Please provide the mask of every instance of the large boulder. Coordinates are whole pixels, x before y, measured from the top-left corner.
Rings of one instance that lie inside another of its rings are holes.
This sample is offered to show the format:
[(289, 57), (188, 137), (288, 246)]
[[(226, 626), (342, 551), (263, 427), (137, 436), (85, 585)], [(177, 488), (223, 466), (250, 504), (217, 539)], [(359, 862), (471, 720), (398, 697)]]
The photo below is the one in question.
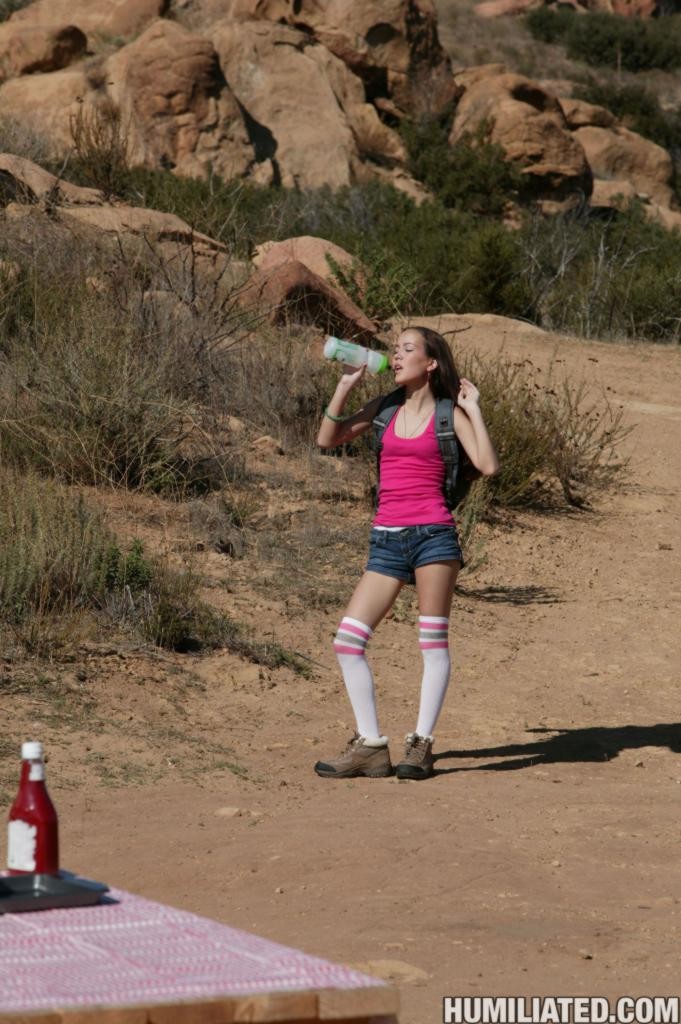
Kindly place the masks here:
[(455, 145), (467, 136), (475, 137), (482, 132), (488, 140), (501, 146), (509, 159), (519, 167), (532, 194), (543, 202), (547, 211), (591, 194), (592, 174), (583, 149), (578, 140), (571, 132), (558, 99), (535, 82), (520, 75), (507, 73), (482, 77), (474, 81), (466, 90), (458, 105), (450, 136), (450, 144)]
[(71, 129), (72, 122), (84, 108), (90, 109), (92, 93), (82, 63), (66, 69), (49, 73), (29, 75), (11, 79), (0, 85), (0, 110), (11, 115), (12, 120), (43, 141), (48, 156), (59, 160), (73, 148)]
[(641, 209), (648, 220), (657, 223), (668, 230), (675, 230), (681, 232), (681, 212), (656, 203), (648, 201), (637, 192), (636, 187), (628, 180), (605, 180), (595, 179), (590, 205), (592, 209), (601, 210), (613, 209), (624, 210), (633, 202), (643, 200)]
[(255, 158), (243, 117), (232, 91), (224, 82), (213, 45), (208, 39), (192, 34), (174, 22), (158, 19), (133, 42), (122, 48), (106, 61), (104, 78), (108, 96), (118, 108), (128, 139), (128, 158), (132, 164), (175, 169), (180, 175), (205, 177), (212, 170), (227, 180), (245, 175)]
[(376, 107), (366, 102), (364, 86), (360, 78), (349, 71), (347, 67), (323, 45), (312, 45), (306, 48), (305, 53), (317, 65), (329, 84), (337, 103), (342, 110), (350, 126), (359, 155), (372, 161), (380, 167), (392, 167), (406, 160), (407, 156), (401, 137), (379, 118)]
[(104, 194), (96, 189), (79, 187), (55, 176), (30, 160), (11, 154), (0, 154), (0, 206), (5, 206), (9, 202), (21, 202), (31, 204), (43, 204), (53, 207), (57, 205), (68, 206), (76, 205), (99, 206), (105, 202)]
[(180, 6), (195, 23), (205, 28), (218, 19), (268, 21), (289, 26), (303, 31), (321, 43), (362, 79), (370, 100), (380, 96), (392, 96), (405, 111), (420, 103), (441, 108), (456, 95), (451, 72), (451, 63), (438, 39), (436, 10), (432, 0), (330, 0), (185, 0)]
[(324, 239), (313, 236), (299, 236), (277, 242), (267, 241), (256, 247), (253, 262), (257, 269), (264, 272), (289, 261), (298, 261), (318, 276), (333, 283), (334, 273), (329, 258), (342, 269), (349, 270), (353, 263), (353, 257), (341, 247)]
[(332, 285), (298, 260), (288, 260), (265, 270), (259, 268), (246, 284), (239, 298), (240, 303), (248, 308), (256, 307), (266, 312), (272, 323), (294, 322), (314, 323), (322, 330), (359, 341), (370, 341), (377, 335), (377, 326), (341, 289)]
[(52, 25), (13, 24), (9, 22), (0, 24), (0, 80), (13, 76), (38, 72), (47, 72), (65, 68), (85, 51), (87, 43), (86, 35), (78, 28), (70, 24)]
[(673, 165), (670, 155), (665, 149), (620, 125), (608, 128), (592, 125), (576, 129), (574, 135), (583, 149), (596, 178), (629, 180), (640, 195), (650, 198), (659, 205), (669, 207), (673, 200)]
[(258, 161), (270, 160), (275, 169), (275, 182), (291, 187), (314, 188), (326, 184), (336, 189), (353, 181), (353, 165), (360, 160), (359, 149), (348, 118), (342, 106), (360, 103), (364, 100), (362, 85), (341, 62), (304, 34), (286, 26), (267, 23), (221, 21), (214, 26), (211, 34), (225, 78), (242, 108), (247, 112), (250, 133)]
[(75, 25), (85, 34), (104, 38), (129, 37), (140, 31), (152, 21), (166, 13), (170, 5), (170, 0), (37, 0), (12, 14), (9, 20), (11, 25), (27, 25), (43, 27), (58, 25)]
[(560, 97), (559, 102), (569, 128), (573, 131), (581, 127), (594, 126), (608, 128), (614, 126), (616, 122), (615, 116), (608, 110), (602, 106), (596, 105), (571, 97)]
[(593, 185), (593, 189), (590, 201), (591, 209), (624, 209), (633, 201), (638, 198), (637, 190), (631, 182), (624, 180), (604, 180), (595, 178)]
[(488, 64), (476, 65), (457, 70), (454, 74), (457, 85), (462, 93), (464, 92), (480, 81), (487, 78), (494, 78), (508, 73), (508, 68), (503, 63), (486, 63)]
[(484, 0), (473, 8), (476, 15), (485, 19), (490, 19), (503, 16), (521, 14), (543, 5), (542, 0)]
[(82, 227), (89, 233), (107, 234), (117, 239), (138, 240), (152, 251), (156, 251), (171, 261), (180, 252), (190, 251), (203, 272), (210, 265), (222, 269), (225, 261), (225, 248), (222, 244), (195, 230), (173, 213), (164, 213), (160, 210), (151, 210), (144, 207), (119, 204), (96, 207), (88, 206), (62, 207), (52, 213), (58, 220), (74, 228)]
[[(89, 196), (75, 196), (83, 203), (60, 204), (58, 191), (46, 198), (40, 196), (45, 184), (40, 178), (40, 169), (31, 167), (25, 175), (28, 189), (35, 189), (33, 201), (28, 191), (12, 193), (3, 188), (9, 172), (0, 171), (0, 197), (6, 229), (28, 250), (37, 246), (52, 246), (59, 250), (106, 254), (115, 264), (122, 261), (130, 266), (143, 262), (163, 288), (169, 288), (179, 296), (195, 296), (197, 301), (215, 302), (218, 311), (223, 297), (234, 289), (230, 257), (222, 244), (193, 230), (185, 221), (173, 214), (119, 203), (88, 203)], [(99, 291), (107, 288), (106, 280), (93, 276), (86, 283)], [(0, 158), (0, 164), (6, 164), (6, 158)]]
[[(649, 18), (665, 12), (662, 0), (561, 0), (561, 6), (571, 7), (579, 14), (598, 12), (613, 14), (622, 17), (639, 18)], [(546, 0), (484, 0), (473, 9), (477, 15), (484, 18), (491, 18), (524, 13), (528, 10), (546, 6)]]

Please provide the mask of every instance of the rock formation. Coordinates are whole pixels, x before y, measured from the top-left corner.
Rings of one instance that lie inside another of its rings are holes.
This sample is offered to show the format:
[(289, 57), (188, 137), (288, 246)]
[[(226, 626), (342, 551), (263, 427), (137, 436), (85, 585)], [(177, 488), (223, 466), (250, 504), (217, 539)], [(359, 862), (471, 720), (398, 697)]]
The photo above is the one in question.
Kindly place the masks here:
[(136, 39), (109, 58), (102, 73), (106, 94), (117, 108), (128, 139), (128, 159), (133, 164), (174, 169), (181, 175), (204, 177), (212, 170), (226, 180), (242, 177), (253, 163), (254, 155), (242, 113), (232, 91), (224, 81), (211, 40), (194, 35), (170, 20), (157, 20)]
[(34, 2), (14, 12), (9, 19), (9, 24), (44, 28), (50, 26), (76, 25), (86, 36), (95, 36), (106, 39), (126, 39), (139, 32), (155, 19), (164, 15), (169, 10), (170, 0), (34, 0)]
[(509, 159), (517, 165), (526, 179), (532, 194), (545, 203), (547, 211), (556, 208), (555, 204), (586, 198), (591, 194), (592, 175), (582, 146), (572, 134), (558, 99), (543, 89), (539, 84), (519, 75), (505, 73), (499, 75), (491, 74), (475, 79), (466, 89), (457, 107), (449, 142), (454, 145), (466, 136), (474, 137), (481, 132), (492, 142), (501, 145)]
[(84, 52), (87, 44), (86, 36), (79, 28), (69, 23), (64, 24), (40, 25), (5, 22), (0, 25), (0, 80), (19, 75), (54, 71), (66, 67)]
[(595, 177), (613, 181), (630, 182), (640, 196), (651, 199), (659, 205), (669, 207), (673, 200), (673, 165), (670, 155), (665, 149), (620, 125), (607, 128), (591, 125), (575, 130), (575, 137), (583, 148)]
[(265, 310), (273, 323), (300, 322), (316, 323), (320, 329), (359, 341), (370, 341), (377, 335), (378, 325), (367, 317), (363, 312), (343, 291), (312, 271), (298, 260), (289, 260), (266, 270), (257, 270), (241, 293), (240, 302), (247, 307), (256, 306)]
[(455, 96), (449, 59), (439, 42), (435, 7), (432, 0), (330, 0), (181, 0), (178, 11), (185, 12), (192, 25), (204, 29), (220, 19), (268, 22), (284, 24), (303, 32), (329, 50), (362, 80), (369, 100), (373, 102), (378, 97), (392, 97), (403, 111), (425, 104), (431, 109), (442, 109)]

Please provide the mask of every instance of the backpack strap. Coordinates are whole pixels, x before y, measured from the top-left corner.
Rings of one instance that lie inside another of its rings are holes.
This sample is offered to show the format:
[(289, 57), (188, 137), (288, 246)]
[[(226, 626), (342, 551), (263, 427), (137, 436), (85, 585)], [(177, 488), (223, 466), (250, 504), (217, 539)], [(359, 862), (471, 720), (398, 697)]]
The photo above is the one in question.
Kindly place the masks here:
[(456, 498), (456, 486), (460, 461), (460, 448), (454, 427), (454, 404), (451, 398), (442, 397), (436, 400), (435, 415), (435, 431), (445, 466), (444, 491), (447, 506), (450, 511), (458, 502)]
[(376, 414), (373, 420), (373, 445), (375, 453), (379, 459), (382, 446), (382, 438), (385, 430), (404, 402), (405, 393), (404, 388), (400, 388), (382, 397)]

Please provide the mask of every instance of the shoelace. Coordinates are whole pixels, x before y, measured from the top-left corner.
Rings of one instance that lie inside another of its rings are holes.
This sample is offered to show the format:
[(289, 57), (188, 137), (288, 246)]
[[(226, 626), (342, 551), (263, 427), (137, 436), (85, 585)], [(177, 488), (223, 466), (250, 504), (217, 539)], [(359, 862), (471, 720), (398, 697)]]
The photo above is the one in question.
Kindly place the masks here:
[(405, 752), (405, 759), (407, 760), (413, 756), (416, 756), (426, 752), (428, 741), (421, 737), (413, 736), (407, 741), (407, 746)]
[(354, 733), (350, 740), (346, 744), (342, 750), (339, 756), (342, 756), (346, 754), (356, 745), (360, 738), (358, 733)]

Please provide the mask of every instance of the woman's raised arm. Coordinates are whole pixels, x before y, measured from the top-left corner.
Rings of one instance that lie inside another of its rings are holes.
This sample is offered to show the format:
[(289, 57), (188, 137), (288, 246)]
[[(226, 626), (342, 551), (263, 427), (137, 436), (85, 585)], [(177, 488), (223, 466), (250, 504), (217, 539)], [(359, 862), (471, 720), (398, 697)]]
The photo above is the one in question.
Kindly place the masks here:
[(317, 439), (318, 447), (329, 448), (337, 447), (350, 441), (364, 433), (370, 428), (379, 406), (380, 397), (373, 399), (352, 416), (343, 417), (342, 412), (350, 392), (362, 380), (367, 366), (363, 366), (358, 370), (345, 371), (339, 381), (334, 394), (324, 412)]
[(486, 427), (479, 404), (480, 396), (476, 387), (465, 378), (461, 378), (457, 405), (455, 409), (455, 431), (463, 447), (476, 469), (484, 475), (493, 475), (499, 472), (500, 463)]

